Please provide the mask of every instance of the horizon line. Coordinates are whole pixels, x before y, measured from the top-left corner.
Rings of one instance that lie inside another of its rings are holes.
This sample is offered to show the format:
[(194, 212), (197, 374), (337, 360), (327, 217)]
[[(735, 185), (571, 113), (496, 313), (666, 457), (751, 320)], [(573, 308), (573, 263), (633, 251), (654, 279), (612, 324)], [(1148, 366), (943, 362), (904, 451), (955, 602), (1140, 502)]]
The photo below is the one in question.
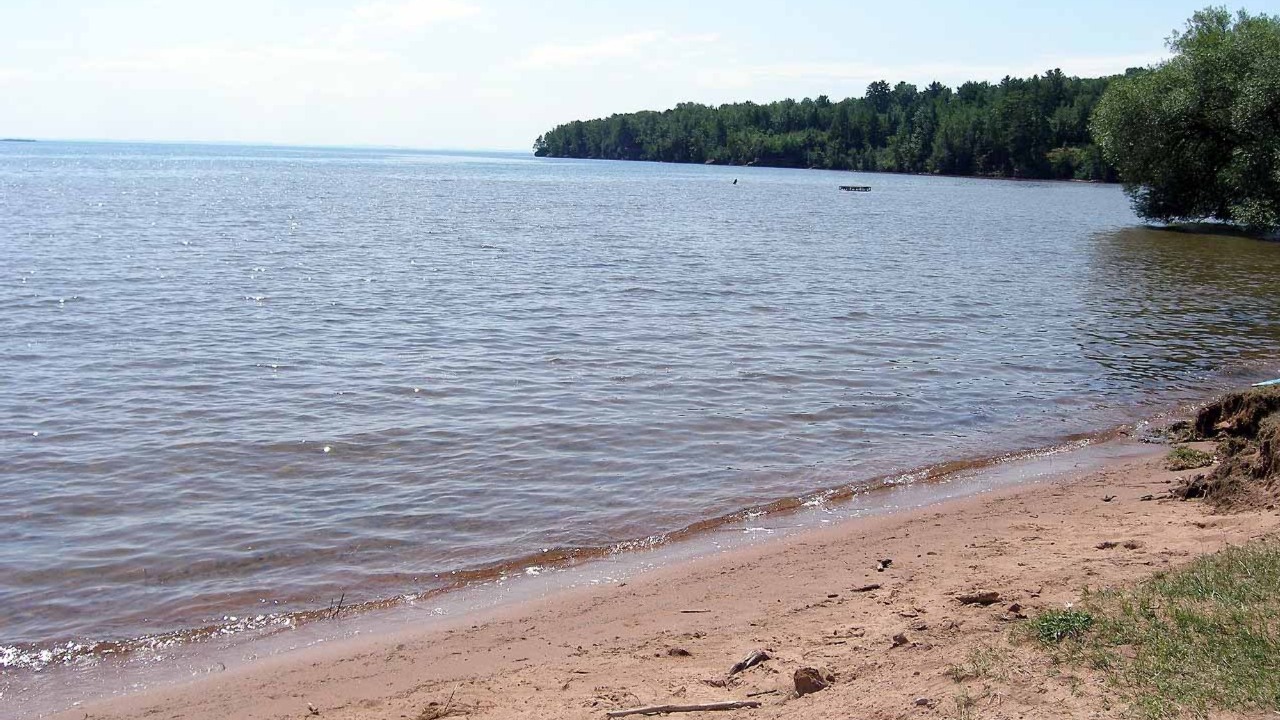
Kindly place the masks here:
[(18, 134), (14, 135), (0, 134), (0, 141), (17, 142), (58, 143), (169, 145), (236, 146), (311, 149), (336, 149), (387, 150), (419, 152), (506, 153), (533, 153), (532, 149), (465, 147), (432, 147), (384, 144), (294, 143), (279, 141), (232, 140), (195, 140), (191, 139), (173, 140), (45, 137)]

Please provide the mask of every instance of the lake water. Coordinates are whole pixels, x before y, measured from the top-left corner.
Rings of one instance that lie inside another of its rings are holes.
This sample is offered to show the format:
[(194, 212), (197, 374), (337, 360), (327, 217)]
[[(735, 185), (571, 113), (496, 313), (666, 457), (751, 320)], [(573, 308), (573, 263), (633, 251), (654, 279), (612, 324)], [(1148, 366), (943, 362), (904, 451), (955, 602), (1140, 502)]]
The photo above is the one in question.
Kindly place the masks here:
[[(1117, 186), (537, 159), (518, 155), (209, 146), (37, 143), (0, 145), (0, 668), (10, 675), (165, 642), (292, 624), (335, 601), (372, 604), (562, 560), (659, 542), (667, 534), (753, 506), (901, 477), (932, 463), (1046, 446), (1162, 410), (1233, 384), (1280, 373), (1280, 245), (1226, 237), (1209, 238), (1142, 228)], [(838, 192), (849, 183), (872, 185), (872, 193)]]

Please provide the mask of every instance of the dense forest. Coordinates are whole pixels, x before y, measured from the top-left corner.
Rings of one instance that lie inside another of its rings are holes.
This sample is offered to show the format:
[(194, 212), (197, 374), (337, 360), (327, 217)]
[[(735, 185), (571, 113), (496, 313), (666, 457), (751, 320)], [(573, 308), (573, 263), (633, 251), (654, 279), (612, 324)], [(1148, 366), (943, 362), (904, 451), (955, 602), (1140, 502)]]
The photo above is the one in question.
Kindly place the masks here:
[(647, 111), (563, 124), (538, 138), (533, 148), (537, 156), (727, 164), (1031, 178), (1075, 179), (1116, 181), (1116, 173), (1089, 136), (1089, 118), (1112, 78), (1084, 79), (1066, 76), (1057, 69), (1026, 79), (1006, 77), (1001, 83), (969, 82), (954, 90), (935, 82), (922, 90), (903, 81), (892, 87), (885, 81), (871, 83), (864, 97), (833, 102), (826, 96), (798, 101), (789, 99), (764, 105), (748, 102), (713, 107), (689, 102), (663, 112)]

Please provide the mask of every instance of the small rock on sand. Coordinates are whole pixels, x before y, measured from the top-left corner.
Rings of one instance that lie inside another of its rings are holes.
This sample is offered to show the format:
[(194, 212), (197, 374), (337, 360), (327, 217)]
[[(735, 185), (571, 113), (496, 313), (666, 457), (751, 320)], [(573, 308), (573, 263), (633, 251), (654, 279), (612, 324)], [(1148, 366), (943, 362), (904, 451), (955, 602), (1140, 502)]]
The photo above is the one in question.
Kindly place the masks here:
[(799, 696), (821, 691), (829, 687), (835, 678), (829, 672), (806, 666), (795, 671), (793, 678), (796, 691)]

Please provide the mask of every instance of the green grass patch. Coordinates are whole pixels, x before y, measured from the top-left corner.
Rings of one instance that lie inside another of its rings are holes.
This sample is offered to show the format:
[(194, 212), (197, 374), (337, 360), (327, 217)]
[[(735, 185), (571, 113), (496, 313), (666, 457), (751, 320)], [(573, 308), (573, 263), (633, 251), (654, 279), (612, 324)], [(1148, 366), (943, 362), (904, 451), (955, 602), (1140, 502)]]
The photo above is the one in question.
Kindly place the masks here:
[(1181, 471), (1205, 467), (1212, 464), (1213, 458), (1210, 454), (1187, 446), (1177, 446), (1170, 451), (1166, 457), (1166, 468), (1172, 471)]
[(1062, 662), (1085, 663), (1105, 672), (1141, 718), (1208, 717), (1213, 710), (1249, 710), (1280, 711), (1280, 542), (1272, 540), (1229, 549), (1201, 558), (1180, 570), (1159, 574), (1131, 588), (1086, 595), (1081, 609), (1045, 613), (1030, 624), (1036, 635)]
[(1048, 611), (1036, 618), (1031, 625), (1036, 637), (1042, 644), (1049, 645), (1057, 644), (1069, 639), (1081, 641), (1094, 622), (1093, 614), (1082, 610), (1068, 609)]

